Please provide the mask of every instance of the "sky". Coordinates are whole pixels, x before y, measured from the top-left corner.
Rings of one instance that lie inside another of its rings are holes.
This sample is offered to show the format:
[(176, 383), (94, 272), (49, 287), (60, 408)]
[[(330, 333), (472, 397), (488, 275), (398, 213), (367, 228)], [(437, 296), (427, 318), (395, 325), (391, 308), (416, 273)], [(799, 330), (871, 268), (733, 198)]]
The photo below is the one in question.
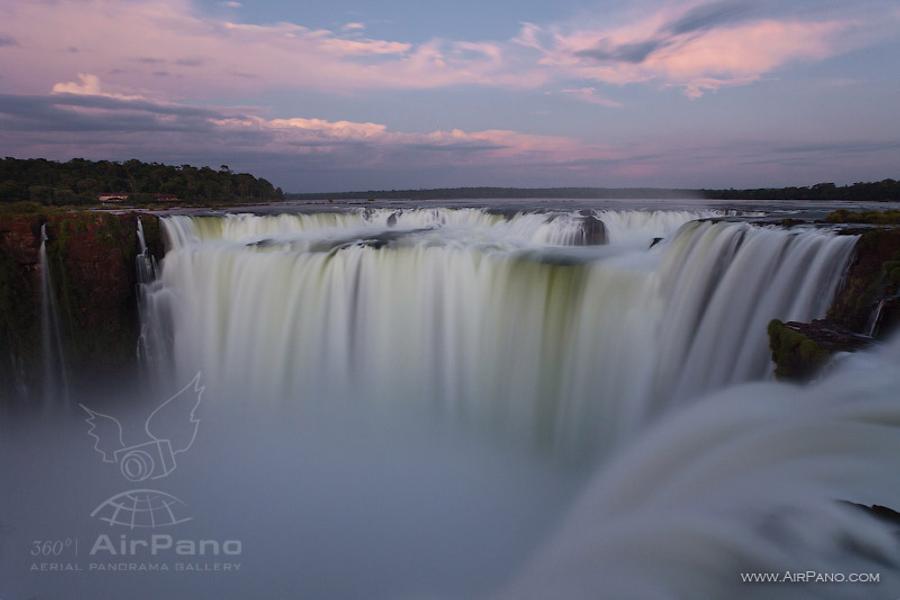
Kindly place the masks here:
[(303, 192), (464, 186), (749, 187), (843, 183), (900, 177), (900, 4), (895, 0), (461, 0), (438, 2), (423, 0), (235, 1), (191, 0), (0, 0), (0, 156), (160, 161), (169, 164), (223, 165), (265, 177), (287, 191)]

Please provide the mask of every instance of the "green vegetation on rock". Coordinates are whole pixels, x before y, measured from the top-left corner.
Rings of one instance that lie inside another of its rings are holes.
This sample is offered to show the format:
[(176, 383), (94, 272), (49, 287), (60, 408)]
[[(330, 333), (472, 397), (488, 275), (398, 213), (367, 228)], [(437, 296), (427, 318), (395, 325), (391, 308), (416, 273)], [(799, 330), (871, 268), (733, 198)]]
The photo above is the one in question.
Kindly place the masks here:
[(799, 332), (788, 327), (781, 320), (772, 320), (768, 327), (768, 331), (773, 360), (776, 366), (775, 373), (776, 377), (785, 380), (804, 381), (810, 379), (827, 361), (832, 354), (813, 340)]
[(856, 246), (854, 256), (843, 284), (828, 314), (828, 318), (842, 327), (861, 333), (865, 332), (870, 318), (875, 307), (881, 299), (890, 298), (900, 293), (900, 275), (897, 271), (897, 264), (900, 259), (900, 228), (880, 228), (862, 232)]
[(874, 211), (852, 211), (844, 209), (840, 209), (832, 212), (827, 215), (825, 220), (831, 223), (865, 224), (884, 225), (896, 225), (900, 224), (900, 210)]
[(16, 396), (16, 389), (39, 387), (42, 377), (40, 316), (41, 296), (39, 254), (41, 226), (47, 224), (47, 254), (60, 320), (63, 351), (73, 385), (88, 384), (95, 378), (111, 375), (133, 375), (136, 367), (136, 349), (139, 332), (137, 305), (136, 257), (139, 251), (136, 232), (137, 218), (141, 219), (148, 247), (157, 258), (162, 258), (163, 246), (158, 216), (150, 214), (51, 210), (18, 214), (0, 214), (0, 396)]

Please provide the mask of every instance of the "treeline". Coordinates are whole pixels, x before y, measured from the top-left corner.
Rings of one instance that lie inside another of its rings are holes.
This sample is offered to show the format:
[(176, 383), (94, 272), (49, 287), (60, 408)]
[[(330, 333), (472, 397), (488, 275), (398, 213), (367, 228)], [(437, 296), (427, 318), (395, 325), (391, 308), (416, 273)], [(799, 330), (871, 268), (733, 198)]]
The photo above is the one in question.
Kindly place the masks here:
[(264, 179), (245, 173), (234, 173), (224, 164), (217, 170), (206, 167), (195, 167), (190, 165), (172, 166), (159, 163), (147, 163), (136, 160), (121, 162), (74, 159), (67, 162), (58, 162), (41, 159), (18, 159), (8, 157), (0, 161), (0, 203), (26, 201), (50, 205), (84, 204), (97, 202), (97, 195), (105, 193), (129, 193), (129, 203), (155, 201), (157, 194), (172, 195), (185, 202), (254, 202), (279, 200), (283, 198), (283, 192)]
[(685, 198), (696, 197), (696, 191), (649, 188), (508, 188), (498, 187), (461, 187), (453, 188), (411, 190), (386, 190), (359, 192), (288, 194), (287, 198), (303, 200), (323, 200), (327, 199), (344, 200), (434, 200), (461, 199), (536, 199), (555, 198), (578, 199), (604, 199), (623, 198), (627, 199), (656, 198)]
[(844, 186), (837, 186), (833, 183), (821, 183), (806, 187), (766, 188), (738, 190), (734, 189), (716, 190), (701, 190), (704, 198), (711, 199), (783, 200), (833, 200), (856, 201), (900, 201), (900, 181), (892, 179), (886, 179), (881, 181), (866, 183), (862, 182)]
[(892, 179), (886, 179), (879, 182), (837, 186), (832, 183), (822, 183), (806, 187), (743, 189), (677, 189), (655, 188), (528, 188), (472, 187), (414, 190), (387, 190), (356, 192), (289, 194), (287, 198), (303, 200), (418, 200), (479, 199), (678, 199), (691, 198), (733, 200), (836, 200), (859, 201), (900, 201), (900, 182)]

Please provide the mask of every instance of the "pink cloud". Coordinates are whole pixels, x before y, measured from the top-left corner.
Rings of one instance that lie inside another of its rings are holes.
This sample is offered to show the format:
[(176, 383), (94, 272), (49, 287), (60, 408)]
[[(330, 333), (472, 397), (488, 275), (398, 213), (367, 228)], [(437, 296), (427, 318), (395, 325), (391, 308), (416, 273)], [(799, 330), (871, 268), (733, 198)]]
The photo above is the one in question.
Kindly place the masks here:
[[(417, 133), (392, 131), (386, 125), (368, 122), (334, 121), (300, 117), (269, 119), (253, 116), (210, 119), (221, 133), (238, 134), (253, 132), (269, 134), (266, 148), (271, 151), (294, 153), (341, 153), (348, 143), (363, 144), (373, 150), (366, 158), (370, 164), (398, 152), (413, 151), (412, 162), (458, 163), (471, 161), (483, 164), (493, 164), (512, 160), (520, 163), (525, 162), (558, 163), (587, 157), (609, 158), (615, 155), (611, 150), (585, 144), (577, 140), (561, 136), (531, 134), (507, 130), (465, 131), (461, 129), (441, 130)], [(445, 152), (429, 155), (427, 150), (459, 151), (455, 156)]]
[[(0, 21), (17, 34), (18, 46), (3, 49), (8, 55), (20, 57), (4, 65), (2, 85), (20, 92), (38, 93), (53, 83), (72, 79), (76, 73), (90, 72), (112, 80), (117, 85), (138, 89), (146, 87), (151, 63), (169, 76), (153, 83), (159, 92), (182, 98), (234, 92), (241, 94), (260, 86), (341, 91), (384, 88), (420, 89), (469, 84), (519, 86), (537, 86), (545, 79), (509, 68), (499, 44), (435, 40), (419, 43), (359, 37), (360, 24), (352, 24), (343, 31), (313, 29), (294, 23), (252, 24), (226, 20), (197, 12), (189, 0), (59, 0), (52, 2), (0, 3)], [(202, 62), (204, 69), (191, 69), (184, 59)], [(78, 54), (63, 51), (69, 47), (79, 48)]]
[(79, 73), (77, 76), (78, 81), (60, 82), (54, 84), (51, 90), (53, 94), (66, 94), (92, 96), (96, 96), (124, 100), (141, 100), (146, 99), (141, 95), (113, 93), (107, 90), (102, 86), (100, 79), (97, 75), (86, 73)]
[(404, 54), (408, 52), (412, 49), (412, 45), (407, 43), (393, 42), (378, 40), (365, 39), (361, 40), (354, 40), (335, 38), (323, 39), (322, 46), (323, 49), (342, 56), (357, 55), (375, 55)]
[(611, 108), (620, 108), (624, 105), (622, 103), (608, 98), (599, 93), (594, 87), (581, 87), (579, 88), (568, 88), (560, 90), (560, 93), (577, 99), (583, 102)]
[(581, 79), (616, 85), (653, 82), (682, 88), (688, 96), (695, 97), (722, 87), (748, 84), (784, 66), (799, 61), (824, 59), (873, 40), (856, 28), (857, 22), (845, 19), (837, 20), (750, 18), (720, 23), (715, 26), (678, 29), (673, 25), (688, 19), (692, 11), (707, 6), (696, 2), (666, 5), (657, 11), (615, 27), (566, 28), (554, 27), (547, 29), (525, 23), (517, 39), (518, 43), (541, 52), (539, 63)]
[(71, 81), (79, 73), (97, 74), (112, 89), (137, 89), (142, 96), (182, 99), (246, 94), (261, 87), (345, 92), (375, 89), (425, 89), (471, 85), (494, 86), (514, 89), (540, 88), (611, 107), (615, 102), (595, 87), (642, 83), (679, 88), (692, 97), (727, 86), (746, 85), (794, 62), (820, 60), (893, 34), (900, 18), (895, 10), (854, 18), (849, 10), (828, 13), (832, 18), (743, 16), (707, 27), (684, 27), (696, 12), (717, 7), (697, 0), (655, 2), (619, 15), (619, 22), (594, 25), (582, 18), (577, 24), (543, 25), (524, 23), (513, 40), (431, 40), (417, 43), (364, 36), (365, 23), (346, 23), (335, 30), (310, 28), (296, 23), (251, 24), (200, 12), (190, 0), (55, 0), (51, 2), (0, 2), (0, 22), (16, 36), (15, 43), (4, 46), (1, 86), (11, 92), (42, 93), (55, 83)]
[(100, 81), (97, 75), (78, 73), (78, 82), (62, 82), (54, 84), (52, 88), (52, 93), (65, 93), (83, 95), (104, 95), (101, 91)]

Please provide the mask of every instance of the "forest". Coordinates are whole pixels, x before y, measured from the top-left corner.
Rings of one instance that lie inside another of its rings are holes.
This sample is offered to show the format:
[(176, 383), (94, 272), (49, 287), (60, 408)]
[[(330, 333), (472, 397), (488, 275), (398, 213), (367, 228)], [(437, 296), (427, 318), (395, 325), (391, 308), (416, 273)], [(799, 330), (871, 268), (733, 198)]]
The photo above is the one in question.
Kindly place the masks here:
[(892, 179), (840, 186), (830, 183), (819, 183), (812, 186), (746, 189), (700, 189), (561, 187), (539, 188), (476, 187), (286, 194), (265, 179), (246, 173), (235, 173), (225, 164), (217, 169), (187, 165), (174, 166), (155, 162), (149, 163), (133, 159), (122, 162), (89, 160), (78, 158), (63, 163), (42, 159), (20, 159), (8, 157), (0, 160), (0, 203), (31, 202), (47, 205), (96, 204), (100, 194), (128, 194), (128, 204), (154, 203), (160, 194), (176, 197), (179, 202), (205, 204), (267, 202), (283, 200), (372, 200), (385, 199), (408, 200), (560, 198), (577, 199), (627, 199), (694, 198), (732, 200), (793, 200), (900, 201), (900, 181)]
[(6, 157), (0, 161), (0, 203), (29, 201), (46, 205), (72, 205), (96, 203), (98, 195), (112, 193), (128, 194), (128, 204), (156, 202), (158, 194), (173, 196), (184, 203), (220, 203), (273, 201), (283, 199), (283, 192), (268, 181), (246, 173), (234, 173), (226, 164), (216, 169), (186, 165), (175, 166), (131, 160), (122, 162), (106, 161), (92, 161), (79, 158), (62, 163), (43, 159), (21, 159)]

